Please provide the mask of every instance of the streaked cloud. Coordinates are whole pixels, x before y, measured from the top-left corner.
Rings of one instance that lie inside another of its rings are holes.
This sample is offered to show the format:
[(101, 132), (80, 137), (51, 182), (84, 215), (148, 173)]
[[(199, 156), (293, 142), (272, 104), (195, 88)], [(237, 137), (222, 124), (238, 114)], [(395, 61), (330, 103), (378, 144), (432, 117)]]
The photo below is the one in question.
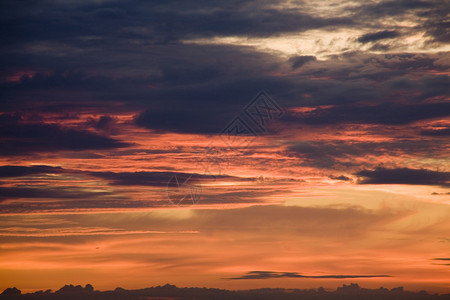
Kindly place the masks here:
[(306, 275), (300, 274), (296, 272), (283, 272), (261, 271), (250, 271), (244, 275), (239, 277), (229, 278), (226, 279), (238, 280), (247, 279), (259, 279), (282, 278), (318, 278), (316, 279), (325, 278), (329, 279), (332, 278), (338, 279), (355, 278), (369, 278), (386, 277), (390, 277), (387, 275), (316, 275), (318, 276), (312, 275)]

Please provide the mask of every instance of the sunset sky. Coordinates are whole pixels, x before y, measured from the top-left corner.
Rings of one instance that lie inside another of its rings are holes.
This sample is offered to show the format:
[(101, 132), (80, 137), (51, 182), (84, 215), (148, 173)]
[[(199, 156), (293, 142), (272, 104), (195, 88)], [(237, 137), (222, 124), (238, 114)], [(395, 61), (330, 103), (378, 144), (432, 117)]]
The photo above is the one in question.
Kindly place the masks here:
[(182, 286), (240, 289), (270, 287), (293, 288), (332, 288), (353, 282), (369, 288), (402, 286), (412, 291), (450, 292), (450, 77), (450, 0), (323, 0), (174, 1), (56, 0), (24, 1), (7, 0), (0, 3), (0, 290), (14, 286), (25, 292), (59, 288), (65, 284), (92, 284), (96, 289), (141, 288), (169, 283)]

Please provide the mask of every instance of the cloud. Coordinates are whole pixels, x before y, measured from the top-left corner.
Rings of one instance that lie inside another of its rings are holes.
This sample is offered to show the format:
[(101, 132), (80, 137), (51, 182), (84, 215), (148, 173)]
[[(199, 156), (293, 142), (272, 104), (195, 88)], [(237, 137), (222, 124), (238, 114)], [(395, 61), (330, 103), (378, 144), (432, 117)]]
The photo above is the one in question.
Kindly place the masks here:
[[(377, 23), (386, 26), (382, 21), (391, 17), (395, 17), (397, 21), (402, 20), (415, 22), (417, 25), (413, 29), (405, 27), (403, 28), (411, 31), (411, 34), (425, 32), (425, 36), (432, 38), (430, 42), (447, 43), (450, 39), (450, 34), (448, 30), (448, 21), (446, 18), (450, 11), (449, 7), (445, 1), (433, 0), (387, 0), (374, 3), (370, 2), (362, 5), (356, 10), (359, 17), (355, 22), (370, 23), (366, 21), (371, 19), (371, 23)], [(374, 18), (380, 22), (373, 22)]]
[(381, 31), (373, 33), (368, 33), (363, 35), (357, 39), (358, 42), (363, 43), (373, 42), (378, 41), (384, 39), (389, 39), (394, 38), (400, 36), (400, 35), (397, 31), (383, 30), (385, 31)]
[[(3, 9), (12, 17), (3, 19), (3, 26), (5, 30), (4, 39), (9, 43), (17, 43), (24, 40), (32, 41), (41, 40), (57, 40), (64, 37), (68, 41), (80, 40), (77, 43), (84, 43), (88, 46), (93, 43), (109, 43), (114, 39), (121, 41), (126, 40), (146, 39), (149, 43), (173, 43), (187, 38), (200, 37), (229, 36), (244, 36), (261, 37), (275, 35), (287, 32), (294, 32), (337, 25), (352, 24), (352, 18), (341, 16), (320, 17), (308, 14), (308, 10), (304, 9), (272, 8), (269, 3), (258, 1), (245, 1), (244, 6), (242, 2), (231, 1), (226, 5), (216, 1), (191, 1), (187, 3), (178, 2), (175, 6), (161, 1), (124, 3), (117, 2), (79, 3), (68, 8), (68, 4), (57, 2), (51, 2), (38, 6), (32, 3), (22, 7), (10, 1), (5, 3)], [(80, 37), (103, 36), (102, 40), (84, 40)], [(28, 13), (29, 11), (39, 11), (35, 14)]]
[(148, 110), (138, 115), (136, 119), (136, 125), (157, 131), (162, 132), (194, 133), (199, 134), (217, 134), (231, 119), (231, 114), (221, 111), (215, 109), (189, 110), (184, 111), (180, 110), (165, 109), (163, 110)]
[(296, 57), (292, 57), (287, 61), (290, 62), (292, 65), (292, 69), (296, 69), (311, 61), (316, 61), (316, 57), (314, 56), (294, 56)]
[(65, 171), (60, 167), (56, 167), (43, 165), (25, 166), (19, 166), (7, 165), (5, 166), (0, 166), (0, 178), (17, 177), (38, 174), (44, 174), (48, 173), (53, 174), (59, 174)]
[(20, 187), (0, 187), (0, 199), (6, 199), (29, 198), (35, 198), (62, 199), (86, 199), (93, 198), (101, 196), (112, 195), (110, 192), (104, 191), (91, 191), (75, 186), (49, 187)]
[(352, 181), (352, 179), (344, 175), (339, 175), (341, 176), (330, 176), (329, 178), (334, 180), (345, 181)]
[(450, 172), (443, 172), (420, 169), (401, 168), (395, 169), (377, 168), (373, 170), (364, 170), (354, 174), (364, 178), (359, 181), (360, 184), (400, 184), (423, 185), (441, 185), (448, 186), (450, 183)]
[(143, 171), (139, 172), (88, 172), (89, 175), (108, 180), (114, 185), (131, 185), (154, 186), (167, 186), (170, 179), (176, 176), (180, 183), (188, 181), (191, 184), (200, 184), (207, 181), (214, 181), (222, 179), (235, 180), (250, 180), (248, 179), (224, 175), (210, 175), (176, 172), (148, 172)]
[(130, 145), (130, 144), (91, 132), (82, 130), (61, 127), (53, 124), (33, 123), (25, 123), (20, 120), (20, 116), (5, 115), (0, 115), (0, 138), (3, 138), (0, 142), (0, 155), (17, 155), (26, 153), (43, 152), (65, 150), (79, 150), (106, 149), (111, 149), (123, 147)]
[(94, 128), (99, 131), (104, 131), (102, 132), (113, 134), (117, 134), (118, 130), (117, 129), (117, 121), (115, 118), (108, 115), (102, 115), (104, 116), (100, 116), (98, 119), (90, 118), (87, 122), (86, 126), (87, 125)]
[(391, 277), (388, 275), (303, 275), (296, 272), (283, 272), (261, 271), (251, 271), (239, 277), (227, 278), (224, 279), (240, 280), (245, 279), (260, 279), (283, 278), (309, 278), (322, 279), (326, 278), (331, 279), (335, 279), (358, 278), (372, 278), (387, 277)]
[(421, 135), (426, 136), (437, 136), (435, 137), (445, 136), (443, 137), (450, 135), (450, 128), (445, 128), (441, 129), (436, 129), (424, 130), (420, 132)]
[[(411, 139), (399, 139), (391, 141), (376, 142), (374, 141), (346, 141), (329, 139), (324, 141), (308, 140), (297, 141), (289, 143), (283, 153), (291, 158), (293, 156), (301, 159), (301, 165), (324, 169), (350, 168), (359, 166), (360, 167), (364, 166), (365, 157), (369, 156), (377, 156), (381, 158), (387, 156), (394, 156), (411, 155), (418, 157), (434, 158), (439, 157), (445, 158), (441, 150), (445, 146), (446, 142), (440, 140), (436, 141), (432, 141), (420, 139), (415, 140)], [(369, 167), (372, 163), (367, 162)]]
[(325, 108), (317, 108), (305, 113), (294, 113), (284, 119), (288, 122), (296, 123), (295, 122), (314, 125), (336, 124), (345, 123), (372, 124), (401, 125), (410, 124), (417, 121), (438, 118), (442, 118), (450, 115), (450, 103), (433, 103), (405, 105), (385, 103), (376, 105), (341, 105)]
[[(450, 258), (434, 258), (431, 260), (443, 261), (441, 262), (446, 262), (450, 261)], [(440, 264), (436, 264), (439, 265), (443, 265), (450, 266), (450, 263), (444, 263)]]
[(366, 5), (361, 6), (365, 14), (368, 14), (380, 16), (405, 15), (411, 11), (418, 11), (426, 9), (429, 9), (433, 7), (433, 3), (436, 3), (440, 1), (409, 0), (385, 0), (374, 3), (370, 3)]

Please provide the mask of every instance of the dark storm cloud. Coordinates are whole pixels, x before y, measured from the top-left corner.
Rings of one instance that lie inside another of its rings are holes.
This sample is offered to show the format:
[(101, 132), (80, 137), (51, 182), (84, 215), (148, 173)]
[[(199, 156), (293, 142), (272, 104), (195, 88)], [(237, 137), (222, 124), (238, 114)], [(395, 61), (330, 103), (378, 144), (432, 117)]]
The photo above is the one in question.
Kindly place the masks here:
[[(201, 122), (212, 115), (229, 113), (220, 121), (220, 126), (224, 126), (247, 102), (251, 100), (262, 87), (274, 92), (292, 89), (292, 82), (270, 76), (270, 72), (275, 72), (284, 61), (271, 55), (255, 52), (253, 48), (236, 46), (198, 45), (168, 45), (143, 47), (130, 52), (128, 57), (123, 57), (121, 53), (128, 53), (130, 49), (115, 49), (105, 53), (100, 49), (94, 49), (96, 55), (83, 58), (74, 53), (73, 67), (88, 69), (94, 68), (105, 75), (89, 74), (90, 70), (73, 72), (63, 71), (36, 74), (31, 77), (24, 77), (18, 82), (8, 82), (2, 84), (5, 99), (15, 99), (15, 101), (5, 101), (0, 105), (6, 110), (13, 111), (18, 108), (24, 110), (32, 108), (36, 111), (51, 111), (69, 112), (81, 107), (91, 107), (97, 109), (112, 101), (122, 104), (126, 103), (128, 109), (144, 111), (148, 107), (152, 108), (148, 114), (156, 113), (157, 118), (161, 114), (174, 117), (181, 114), (185, 117), (191, 116), (192, 122)], [(149, 121), (144, 115), (139, 122), (144, 126)], [(179, 129), (182, 130), (190, 124), (180, 124)], [(108, 106), (108, 109), (113, 110), (122, 106)], [(41, 62), (42, 54), (34, 59)], [(62, 104), (54, 98), (65, 99)], [(97, 56), (103, 56), (100, 63)], [(49, 54), (49, 60), (55, 55)]]
[(137, 1), (130, 3), (118, 2), (96, 3), (89, 3), (83, 2), (68, 4), (62, 2), (30, 3), (26, 6), (20, 5), (13, 1), (3, 2), (3, 39), (9, 43), (40, 40), (70, 40), (83, 37), (102, 37), (103, 40), (85, 41), (85, 43), (108, 43), (109, 39), (119, 39), (128, 40), (145, 39), (149, 42), (156, 43), (165, 43), (177, 41), (184, 38), (238, 35), (249, 36), (268, 36), (286, 32), (295, 32), (337, 25), (352, 24), (352, 18), (336, 17), (326, 18), (309, 15), (306, 9), (275, 9), (270, 7), (269, 2), (255, 1), (231, 1), (226, 4), (220, 1), (177, 1), (169, 3), (162, 1)]
[(445, 117), (450, 115), (450, 103), (432, 103), (409, 105), (385, 103), (385, 104), (365, 106), (361, 105), (344, 105), (325, 108), (318, 108), (306, 113), (298, 114), (292, 114), (284, 119), (288, 122), (294, 122), (316, 125), (330, 124), (349, 123), (374, 124), (397, 125), (403, 125), (422, 120)]
[[(69, 112), (85, 107), (108, 109), (111, 115), (125, 106), (110, 105), (111, 101), (126, 106), (128, 110), (136, 112), (136, 124), (145, 128), (163, 132), (198, 133), (214, 134), (219, 132), (262, 87), (284, 107), (330, 105), (339, 105), (333, 108), (318, 109), (299, 117), (295, 116), (292, 122), (323, 125), (350, 122), (376, 124), (404, 124), (444, 114), (446, 104), (430, 103), (415, 107), (381, 103), (390, 101), (397, 90), (408, 89), (415, 94), (405, 102), (420, 102), (432, 97), (443, 97), (449, 93), (448, 76), (408, 77), (410, 72), (434, 70), (441, 71), (446, 68), (434, 63), (445, 54), (428, 55), (402, 54), (373, 55), (355, 52), (332, 56), (324, 61), (317, 61), (314, 56), (297, 56), (286, 61), (272, 54), (259, 52), (251, 47), (224, 45), (198, 45), (181, 43), (180, 39), (219, 36), (276, 36), (289, 32), (297, 32), (318, 28), (354, 26), (355, 22), (368, 25), (362, 20), (365, 16), (428, 12), (423, 18), (436, 15), (433, 2), (425, 1), (386, 1), (379, 3), (362, 4), (354, 18), (326, 18), (308, 15), (308, 8), (304, 5), (297, 9), (274, 7), (273, 2), (262, 1), (195, 1), (168, 3), (161, 1), (124, 3), (115, 1), (92, 3), (35, 2), (25, 5), (12, 1), (3, 1), (1, 13), (3, 49), (2, 54), (1, 95), (4, 100), (0, 106), (5, 111), (32, 110), (38, 112)], [(101, 133), (116, 134), (114, 122), (106, 116), (87, 123)], [(399, 29), (380, 30), (371, 24), (363, 40), (378, 40), (403, 31)], [(100, 136), (90, 149), (121, 146), (116, 141)], [(281, 76), (275, 75), (285, 68), (302, 69), (302, 74)], [(75, 148), (72, 146), (50, 146), (43, 142), (43, 148)], [(371, 102), (370, 107), (352, 105), (361, 101)]]
[(356, 163), (354, 158), (361, 158), (370, 155), (382, 156), (387, 155), (393, 156), (410, 155), (432, 158), (442, 157), (442, 153), (441, 149), (446, 146), (446, 141), (411, 140), (405, 139), (403, 140), (397, 140), (390, 142), (357, 142), (333, 141), (302, 141), (293, 143), (286, 148), (285, 153), (288, 156), (293, 156), (301, 159), (301, 165), (324, 169), (331, 168), (344, 168), (360, 166), (361, 162)]
[(194, 108), (190, 110), (183, 111), (167, 109), (169, 110), (148, 110), (140, 114), (136, 119), (136, 124), (140, 126), (159, 131), (166, 132), (195, 133), (212, 134), (216, 134), (231, 120), (232, 114), (224, 112), (219, 109), (211, 109), (208, 111)]
[(357, 151), (366, 152), (373, 146), (364, 144), (360, 145), (365, 149), (361, 149), (355, 145), (351, 148), (344, 144), (340, 143), (339, 144), (307, 141), (302, 141), (288, 147), (287, 150), (287, 155), (291, 156), (295, 156), (303, 159), (302, 165), (313, 166), (317, 168), (329, 168), (333, 167), (339, 163), (339, 159), (349, 155), (356, 155)]
[(436, 129), (424, 130), (419, 133), (424, 136), (428, 136), (445, 137), (450, 135), (450, 128), (446, 128), (442, 129)]
[(57, 125), (53, 125), (38, 123), (33, 124), (29, 123), (25, 123), (21, 121), (21, 117), (17, 115), (9, 115), (5, 114), (0, 116), (0, 155), (14, 155), (37, 152), (43, 152), (65, 150), (111, 149), (128, 146), (128, 144), (111, 138), (86, 131), (62, 128)]
[(291, 58), (287, 61), (290, 62), (292, 64), (292, 68), (295, 69), (299, 68), (308, 62), (312, 61), (316, 61), (316, 57), (314, 56), (296, 56)]
[[(329, 142), (313, 141), (301, 141), (289, 146), (286, 151), (286, 155), (298, 157), (302, 159), (301, 165), (324, 169), (333, 168), (340, 166), (352, 167), (356, 165), (351, 158), (359, 157), (369, 154), (381, 154), (380, 149), (385, 146), (389, 149), (389, 145), (382, 145), (374, 142), (362, 142), (346, 143), (342, 141)], [(383, 153), (387, 153), (385, 149)]]
[[(423, 27), (438, 40), (440, 36), (446, 35), (442, 31), (445, 27), (445, 1), (383, 1), (376, 3), (362, 3), (353, 16), (339, 16), (326, 17), (309, 14), (310, 7), (301, 3), (298, 8), (282, 8), (283, 1), (251, 1), (229, 1), (225, 3), (218, 1), (175, 1), (170, 3), (162, 1), (136, 1), (129, 3), (115, 1), (91, 3), (81, 1), (76, 3), (52, 2), (33, 2), (26, 5), (12, 1), (3, 1), (1, 18), (3, 24), (2, 39), (12, 46), (23, 42), (46, 41), (62, 41), (83, 46), (109, 46), (113, 44), (143, 40), (147, 43), (160, 44), (172, 43), (188, 38), (222, 36), (240, 36), (263, 37), (320, 28), (333, 28), (359, 25), (363, 27), (376, 15), (380, 20), (387, 16), (407, 17), (414, 14), (426, 20)], [(276, 9), (273, 4), (280, 4)]]
[(93, 198), (101, 196), (110, 195), (110, 193), (106, 192), (92, 192), (84, 190), (76, 186), (54, 187), (24, 187), (20, 186), (18, 187), (0, 187), (0, 199), (32, 198), (38, 198), (61, 199), (80, 199)]
[[(99, 195), (84, 193), (81, 194), (85, 197), (71, 197), (67, 194), (61, 194), (65, 197), (60, 198), (54, 197), (49, 197), (52, 201), (41, 201), (41, 199), (35, 199), (31, 202), (29, 196), (27, 201), (9, 201), (0, 205), (0, 211), (4, 214), (13, 213), (29, 213), (46, 211), (82, 209), (99, 209), (106, 208), (104, 209), (119, 208), (132, 208), (155, 207), (154, 203), (147, 201), (142, 201), (130, 200), (125, 197), (110, 195)], [(169, 205), (168, 201), (164, 204)], [(30, 197), (34, 199), (39, 197)]]
[(352, 181), (352, 179), (344, 175), (339, 175), (341, 176), (329, 176), (330, 179), (342, 181)]
[(399, 32), (386, 30), (384, 31), (377, 32), (375, 33), (371, 33), (365, 34), (358, 38), (358, 42), (363, 43), (373, 42), (376, 41), (384, 39), (388, 39), (397, 37), (401, 34), (397, 33)]
[(214, 175), (216, 176), (209, 175), (174, 172), (141, 172), (120, 172), (116, 173), (112, 172), (89, 172), (85, 174), (108, 180), (114, 185), (131, 185), (154, 186), (167, 186), (170, 179), (176, 176), (180, 184), (185, 182), (190, 184), (201, 183), (207, 181), (213, 181), (222, 179), (235, 180), (250, 180), (248, 179), (223, 175)]
[[(276, 78), (272, 74), (277, 71), (284, 62), (272, 55), (259, 53), (254, 48), (222, 45), (186, 45), (178, 42), (179, 37), (194, 35), (198, 37), (208, 37), (212, 35), (238, 35), (240, 30), (245, 35), (268, 35), (289, 32), (290, 28), (297, 32), (310, 28), (329, 24), (337, 26), (334, 19), (322, 21), (311, 16), (303, 17), (308, 9), (273, 9), (270, 2), (208, 2), (200, 1), (178, 2), (170, 5), (159, 1), (150, 3), (141, 1), (125, 4), (117, 2), (90, 4), (82, 2), (70, 5), (59, 3), (32, 4), (28, 7), (11, 2), (4, 2), (3, 20), (18, 24), (5, 32), (23, 45), (14, 51), (14, 42), (10, 43), (11, 50), (3, 52), (2, 64), (6, 78), (18, 70), (31, 69), (38, 72), (32, 76), (24, 75), (19, 82), (3, 83), (2, 88), (6, 101), (1, 105), (11, 110), (32, 99), (39, 100), (42, 107), (61, 98), (65, 100), (66, 109), (74, 105), (83, 106), (109, 101), (126, 102), (130, 108), (144, 110), (148, 107), (153, 107), (140, 120), (140, 125), (150, 128), (154, 126), (151, 120), (161, 115), (174, 119), (181, 114), (190, 122), (176, 125), (178, 132), (188, 128), (190, 133), (196, 130), (215, 131), (204, 129), (207, 122), (195, 126), (191, 124), (198, 120), (195, 110), (205, 110), (204, 116), (214, 115), (222, 121), (229, 118), (216, 115), (225, 110), (239, 109), (237, 103), (243, 104), (250, 99), (263, 87), (271, 94), (282, 94), (298, 100), (298, 93), (305, 89), (318, 89), (317, 102), (340, 102), (345, 99), (381, 99), (378, 91), (364, 83), (325, 82), (322, 86), (304, 78)], [(312, 75), (323, 75), (338, 79), (348, 79), (349, 74), (367, 79), (389, 77), (401, 72), (406, 73), (419, 63), (417, 56), (402, 60), (404, 65), (383, 65), (385, 72), (375, 71), (376, 65), (372, 66), (372, 57), (359, 62), (361, 66), (349, 65), (344, 68), (329, 68), (333, 62), (325, 61)], [(290, 60), (292, 67), (297, 68), (314, 58), (301, 55)], [(374, 70), (368, 74), (358, 70), (370, 66)], [(15, 30), (29, 35), (12, 34)], [(173, 125), (168, 124), (167, 129), (172, 131)], [(253, 25), (241, 25), (247, 22)]]
[[(432, 37), (434, 42), (446, 43), (446, 44), (450, 43), (450, 22), (446, 20), (441, 20), (439, 21), (431, 21), (427, 22), (424, 26), (426, 30), (427, 35)], [(446, 14), (450, 13), (449, 9)]]
[[(215, 134), (223, 128), (259, 90), (262, 86), (284, 107), (299, 106), (338, 105), (333, 108), (324, 108), (311, 111), (291, 120), (295, 122), (311, 124), (329, 124), (345, 122), (376, 124), (406, 124), (419, 120), (445, 115), (447, 103), (433, 103), (421, 104), (420, 102), (431, 97), (446, 97), (450, 85), (448, 76), (424, 76), (420, 78), (412, 78), (407, 75), (409, 71), (437, 69), (432, 63), (439, 58), (415, 55), (365, 55), (358, 53), (351, 56), (341, 56), (335, 60), (321, 61), (302, 69), (302, 74), (282, 77), (270, 76), (269, 72), (277, 72), (277, 67), (272, 70), (260, 68), (258, 61), (264, 66), (267, 59), (272, 63), (282, 65), (281, 61), (273, 60), (270, 56), (257, 58), (248, 68), (247, 74), (234, 74), (227, 71), (232, 65), (216, 65), (224, 75), (213, 80), (205, 78), (206, 84), (201, 83), (176, 86), (166, 91), (160, 89), (154, 96), (177, 104), (171, 107), (153, 108), (140, 114), (136, 119), (138, 125), (151, 129), (166, 131)], [(396, 91), (405, 89), (414, 94), (403, 103), (390, 103)], [(308, 61), (314, 61), (313, 57), (292, 57), (288, 63), (299, 67)], [(184, 80), (180, 75), (187, 79), (189, 72), (173, 69), (172, 73), (179, 75), (168, 77)], [(383, 89), (377, 88), (372, 82), (382, 80)], [(353, 105), (363, 101), (371, 101), (370, 105)], [(321, 80), (314, 80), (315, 76), (325, 78)], [(309, 94), (311, 98), (304, 98), (302, 94)], [(258, 75), (252, 72), (258, 70)]]
[(20, 166), (9, 165), (5, 166), (0, 166), (0, 178), (6, 178), (21, 177), (29, 175), (42, 174), (71, 174), (81, 176), (89, 176), (110, 181), (110, 184), (115, 185), (126, 185), (158, 186), (167, 186), (169, 179), (176, 176), (181, 183), (187, 180), (191, 183), (200, 183), (208, 181), (224, 180), (245, 181), (255, 181), (257, 178), (247, 178), (225, 175), (209, 175), (192, 173), (172, 172), (156, 172), (158, 171), (148, 172), (144, 171), (138, 172), (93, 172), (70, 169), (65, 169), (61, 167), (56, 167), (44, 165), (28, 166)]
[(313, 278), (320, 279), (329, 278), (336, 279), (357, 278), (372, 278), (387, 277), (391, 277), (388, 275), (320, 275), (316, 276), (310, 275), (303, 275), (296, 272), (283, 272), (261, 271), (250, 271), (244, 275), (237, 277), (229, 278), (225, 278), (235, 280), (250, 279), (260, 279), (283, 278)]
[(28, 166), (16, 166), (8, 165), (6, 166), (0, 166), (0, 178), (16, 177), (20, 177), (29, 175), (42, 174), (59, 174), (65, 171), (60, 167), (56, 167), (43, 165), (37, 165), (26, 167)]
[(358, 182), (362, 184), (400, 184), (423, 185), (441, 185), (446, 186), (450, 185), (450, 172), (443, 172), (421, 169), (400, 168), (396, 169), (377, 168), (373, 170), (364, 170), (354, 174), (363, 178)]
[(361, 9), (364, 14), (382, 16), (403, 15), (411, 11), (423, 10), (433, 8), (433, 4), (439, 2), (434, 0), (431, 1), (427, 0), (388, 0), (386, 1), (381, 1), (374, 3), (369, 3), (361, 6)]
[(104, 115), (97, 118), (99, 119), (89, 118), (89, 119), (86, 123), (87, 127), (92, 127), (99, 131), (102, 131), (106, 133), (113, 134), (117, 134), (118, 132), (117, 120), (115, 118), (108, 115)]
[(357, 11), (355, 22), (363, 23), (368, 23), (372, 25), (386, 26), (386, 23), (377, 24), (375, 20), (382, 20), (385, 18), (394, 17), (398, 20), (414, 20), (419, 24), (413, 28), (403, 28), (406, 30), (410, 30), (412, 34), (425, 31), (425, 36), (430, 37), (430, 42), (447, 43), (450, 41), (450, 28), (448, 20), (448, 16), (450, 12), (450, 7), (447, 1), (433, 0), (389, 0), (387, 1), (380, 1), (375, 3), (371, 2), (362, 4)]

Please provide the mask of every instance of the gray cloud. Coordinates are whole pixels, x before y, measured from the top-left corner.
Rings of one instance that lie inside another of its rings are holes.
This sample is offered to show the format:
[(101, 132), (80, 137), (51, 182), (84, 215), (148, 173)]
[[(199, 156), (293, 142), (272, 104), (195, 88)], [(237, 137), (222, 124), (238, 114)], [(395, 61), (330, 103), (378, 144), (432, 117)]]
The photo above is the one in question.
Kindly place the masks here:
[(373, 170), (364, 170), (355, 174), (364, 178), (358, 183), (367, 184), (403, 184), (426, 185), (443, 185), (447, 186), (450, 185), (450, 172), (443, 172), (421, 169), (400, 168), (396, 169), (377, 168)]
[(399, 140), (388, 142), (347, 142), (338, 140), (334, 141), (304, 141), (294, 142), (286, 148), (285, 154), (289, 156), (294, 156), (302, 159), (302, 165), (325, 169), (335, 169), (341, 167), (350, 168), (358, 166), (354, 161), (357, 158), (361, 158), (370, 155), (382, 156), (387, 155), (398, 156), (403, 154), (414, 155), (420, 157), (442, 157), (441, 149), (447, 143), (443, 140), (435, 141), (422, 140), (398, 139)]
[(22, 121), (20, 115), (12, 115), (4, 114), (0, 116), (0, 139), (0, 155), (17, 155), (27, 153), (67, 150), (110, 149), (124, 147), (130, 144), (111, 138), (84, 130), (64, 128), (54, 124), (32, 123), (27, 123)]
[(44, 174), (48, 173), (53, 174), (57, 174), (65, 171), (61, 167), (57, 167), (42, 165), (26, 166), (22, 166), (6, 165), (4, 166), (0, 166), (0, 178), (19, 177), (38, 174)]
[(434, 129), (424, 130), (419, 133), (424, 136), (430, 136), (441, 137), (449, 136), (450, 134), (450, 128), (444, 128), (442, 129)]
[(250, 279), (260, 279), (283, 278), (295, 278), (322, 279), (326, 278), (330, 279), (336, 279), (359, 278), (372, 278), (387, 277), (391, 277), (388, 275), (319, 275), (315, 276), (311, 275), (303, 275), (296, 272), (284, 272), (262, 271), (250, 271), (245, 274), (241, 276), (237, 277), (229, 278), (224, 278), (227, 279), (237, 280)]
[(365, 43), (378, 41), (383, 39), (387, 39), (394, 38), (400, 36), (400, 34), (396, 31), (384, 30), (386, 31), (381, 31), (373, 33), (368, 33), (363, 35), (356, 40), (361, 43)]
[(292, 64), (292, 68), (295, 69), (299, 68), (305, 64), (311, 61), (316, 61), (316, 57), (314, 56), (294, 56), (296, 57), (292, 57), (287, 61), (290, 62)]
[(375, 124), (398, 125), (408, 124), (422, 120), (445, 117), (450, 115), (450, 103), (434, 103), (409, 105), (397, 104), (387, 104), (371, 105), (364, 106), (360, 105), (343, 105), (326, 108), (318, 108), (305, 113), (291, 115), (286, 118), (287, 121), (295, 122), (318, 125), (346, 123)]

